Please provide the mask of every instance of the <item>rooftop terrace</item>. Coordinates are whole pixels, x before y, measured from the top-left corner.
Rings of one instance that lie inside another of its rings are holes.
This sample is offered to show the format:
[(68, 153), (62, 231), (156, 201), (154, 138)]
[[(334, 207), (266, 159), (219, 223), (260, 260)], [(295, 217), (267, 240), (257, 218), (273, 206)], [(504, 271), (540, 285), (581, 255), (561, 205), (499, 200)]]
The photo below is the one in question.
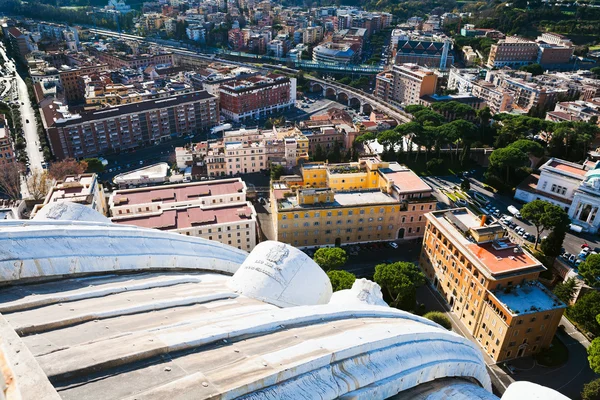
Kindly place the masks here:
[(567, 306), (559, 300), (549, 291), (538, 282), (531, 281), (524, 284), (501, 290), (496, 291), (492, 293), (495, 297), (509, 309), (513, 315), (520, 315), (538, 312), (544, 310), (549, 310), (561, 308), (565, 308)]

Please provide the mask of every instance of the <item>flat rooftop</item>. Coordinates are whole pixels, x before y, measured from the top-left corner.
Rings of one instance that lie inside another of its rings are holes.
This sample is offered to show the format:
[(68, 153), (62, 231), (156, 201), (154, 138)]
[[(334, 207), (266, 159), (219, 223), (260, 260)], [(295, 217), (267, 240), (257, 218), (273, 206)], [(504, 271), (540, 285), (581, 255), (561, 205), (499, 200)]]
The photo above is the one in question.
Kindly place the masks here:
[(463, 253), (470, 261), (480, 269), (484, 268), (483, 272), (493, 276), (501, 275), (536, 268), (544, 269), (541, 263), (507, 238), (499, 239), (485, 243), (477, 243), (470, 237), (469, 230), (474, 229), (483, 234), (500, 229), (498, 223), (480, 227), (481, 219), (466, 208), (459, 209), (438, 211), (426, 214), (429, 219), (433, 219), (455, 246), (464, 248)]
[(283, 197), (283, 192), (289, 192), (289, 190), (274, 190), (276, 199), (281, 199), (278, 204), (280, 210), (293, 209), (312, 209), (331, 208), (353, 206), (363, 206), (378, 204), (399, 204), (399, 201), (389, 195), (378, 190), (335, 192), (333, 201), (328, 203), (308, 204), (298, 204), (296, 196), (288, 197)]
[(572, 174), (578, 175), (584, 177), (587, 172), (584, 168), (584, 166), (557, 159), (553, 159), (544, 166), (546, 166), (557, 169), (559, 171), (566, 172)]
[(190, 183), (164, 186), (157, 186), (142, 188), (116, 191), (113, 196), (115, 206), (142, 204), (157, 202), (168, 203), (195, 200), (201, 197), (240, 193), (244, 190), (244, 185), (240, 178), (235, 179), (230, 179), (214, 181)]
[(549, 291), (539, 283), (531, 281), (525, 284), (512, 287), (510, 290), (499, 290), (491, 293), (501, 302), (506, 305), (513, 315), (520, 315), (537, 312), (544, 310), (549, 310), (561, 308), (566, 308), (566, 305), (559, 300)]
[(92, 188), (94, 182), (96, 178), (94, 174), (83, 174), (78, 176), (72, 175), (66, 176), (63, 181), (58, 182), (51, 190), (50, 196), (48, 199), (48, 203), (54, 203), (67, 201), (70, 202), (84, 202), (88, 201), (88, 197), (93, 193)]
[(494, 275), (532, 268), (541, 265), (540, 262), (520, 249), (518, 253), (514, 251), (516, 247), (508, 247), (501, 249), (494, 248), (493, 243), (478, 244), (472, 243), (467, 245), (472, 255), (485, 265), (486, 268)]
[[(431, 192), (432, 188), (410, 169), (400, 166), (401, 168), (391, 168), (379, 169), (388, 180), (393, 180), (395, 186), (400, 193)], [(393, 167), (393, 164), (389, 165)]]
[(126, 173), (119, 174), (114, 177), (114, 181), (118, 183), (119, 181), (138, 180), (144, 178), (149, 179), (166, 177), (169, 169), (168, 163), (159, 163), (152, 165), (146, 167), (137, 169)]
[(199, 206), (194, 207), (163, 210), (159, 212), (146, 214), (142, 214), (131, 217), (118, 217), (113, 219), (113, 222), (128, 225), (134, 225), (140, 227), (164, 230), (181, 229), (189, 228), (197, 226), (204, 226), (227, 223), (248, 221), (255, 212), (254, 208), (245, 203), (238, 203), (216, 208), (205, 209)]

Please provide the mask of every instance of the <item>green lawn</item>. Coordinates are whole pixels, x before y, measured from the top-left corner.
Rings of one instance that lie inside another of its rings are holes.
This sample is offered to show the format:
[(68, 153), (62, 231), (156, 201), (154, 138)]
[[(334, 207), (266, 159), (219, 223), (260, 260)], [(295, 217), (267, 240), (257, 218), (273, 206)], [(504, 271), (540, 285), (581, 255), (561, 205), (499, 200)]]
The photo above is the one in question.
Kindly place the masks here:
[(590, 45), (589, 50), (592, 51), (600, 50), (600, 44), (598, 45), (591, 46)]

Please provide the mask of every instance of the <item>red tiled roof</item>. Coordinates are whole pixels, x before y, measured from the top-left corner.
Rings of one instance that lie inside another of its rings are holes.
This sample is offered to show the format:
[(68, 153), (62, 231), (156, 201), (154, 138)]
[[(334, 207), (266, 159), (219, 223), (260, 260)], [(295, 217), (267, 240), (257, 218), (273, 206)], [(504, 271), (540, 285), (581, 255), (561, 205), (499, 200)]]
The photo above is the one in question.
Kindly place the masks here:
[(161, 186), (119, 191), (115, 195), (120, 199), (126, 199), (126, 201), (120, 201), (119, 205), (125, 205), (142, 204), (156, 202), (177, 202), (190, 200), (194, 200), (200, 197), (209, 196), (240, 193), (243, 188), (242, 182), (236, 180), (227, 182), (196, 183), (162, 188)]
[(218, 208), (210, 209), (203, 209), (200, 207), (192, 207), (184, 209), (177, 209), (165, 210), (158, 214), (139, 215), (129, 218), (120, 218), (112, 221), (119, 224), (132, 225), (140, 227), (165, 230), (180, 229), (189, 228), (195, 226), (210, 225), (249, 220), (252, 213), (252, 209), (246, 205), (234, 204)]

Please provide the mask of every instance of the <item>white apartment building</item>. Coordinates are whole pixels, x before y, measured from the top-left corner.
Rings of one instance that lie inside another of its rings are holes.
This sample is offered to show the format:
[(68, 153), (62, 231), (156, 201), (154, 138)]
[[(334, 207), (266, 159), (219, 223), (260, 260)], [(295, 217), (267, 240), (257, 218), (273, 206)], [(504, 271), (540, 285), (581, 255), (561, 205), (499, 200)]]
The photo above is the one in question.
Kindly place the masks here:
[(471, 94), (485, 101), (493, 114), (511, 111), (513, 107), (514, 93), (508, 89), (497, 87), (492, 83), (480, 80), (473, 84), (471, 90)]
[(149, 187), (115, 191), (109, 200), (110, 212), (114, 223), (164, 230), (191, 236), (196, 236), (234, 246), (247, 251), (252, 250), (256, 244), (257, 223), (255, 210), (251, 203), (246, 200), (246, 184), (239, 178)]
[(460, 93), (470, 93), (474, 84), (481, 79), (479, 73), (479, 69), (463, 69), (451, 68), (448, 77), (447, 89), (457, 90)]
[(587, 170), (585, 166), (551, 157), (541, 168), (540, 176), (533, 174), (519, 185), (515, 193), (515, 199), (520, 200), (527, 203), (537, 199), (544, 200), (562, 207), (568, 214), (573, 224), (588, 232), (596, 233), (600, 225), (600, 214), (598, 210), (600, 206), (600, 164), (591, 170)]

